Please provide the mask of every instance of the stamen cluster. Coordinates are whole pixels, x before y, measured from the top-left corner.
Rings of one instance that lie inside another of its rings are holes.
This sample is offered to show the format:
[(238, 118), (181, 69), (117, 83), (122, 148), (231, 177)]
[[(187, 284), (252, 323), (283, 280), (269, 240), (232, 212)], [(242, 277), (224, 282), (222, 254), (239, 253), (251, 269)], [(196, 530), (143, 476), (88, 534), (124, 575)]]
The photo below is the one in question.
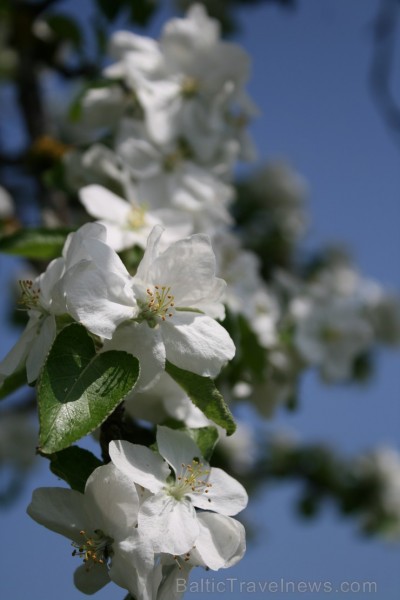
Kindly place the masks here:
[[(188, 493), (208, 494), (212, 484), (207, 481), (210, 470), (204, 468), (204, 464), (199, 462), (197, 459), (193, 459), (191, 464), (182, 463), (180, 474), (176, 476), (176, 481), (170, 488), (170, 492), (175, 498), (179, 499)], [(211, 503), (211, 498), (207, 500)]]
[(168, 286), (160, 286), (156, 285), (153, 290), (147, 288), (146, 292), (149, 298), (149, 301), (144, 311), (145, 312), (150, 312), (152, 317), (158, 316), (161, 317), (162, 321), (165, 321), (167, 316), (172, 317), (174, 312), (169, 312), (175, 305), (174, 300), (174, 296), (169, 293), (172, 287)]
[(21, 289), (21, 297), (19, 303), (29, 309), (38, 307), (40, 295), (40, 288), (35, 288), (32, 280), (19, 280), (19, 285)]
[(82, 543), (79, 544), (75, 542), (71, 543), (76, 549), (72, 552), (72, 556), (77, 556), (81, 557), (86, 565), (86, 570), (88, 570), (97, 564), (102, 565), (106, 564), (110, 557), (111, 549), (111, 545), (114, 540), (108, 536), (105, 535), (100, 529), (96, 529), (94, 533), (96, 537), (89, 537), (84, 530), (79, 531), (83, 539)]

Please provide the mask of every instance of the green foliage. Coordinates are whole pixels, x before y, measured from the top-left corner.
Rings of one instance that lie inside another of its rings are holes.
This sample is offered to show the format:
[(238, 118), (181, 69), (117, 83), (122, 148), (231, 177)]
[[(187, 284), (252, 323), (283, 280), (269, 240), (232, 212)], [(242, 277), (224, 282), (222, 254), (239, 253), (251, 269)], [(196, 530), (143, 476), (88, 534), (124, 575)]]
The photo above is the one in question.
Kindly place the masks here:
[(53, 453), (63, 449), (100, 426), (124, 398), (133, 389), (139, 374), (139, 364), (136, 358), (122, 351), (110, 351), (96, 355), (95, 344), (82, 325), (72, 324), (61, 331), (54, 342), (42, 371), (38, 387), (39, 416), (40, 424), (40, 451), (44, 453)]
[(60, 255), (67, 236), (72, 230), (68, 228), (47, 229), (42, 227), (38, 228), (32, 228), (22, 229), (11, 235), (0, 237), (0, 252), (13, 255), (21, 256), (29, 259), (50, 260)]
[(158, 3), (154, 0), (121, 0), (117, 1), (107, 0), (96, 0), (96, 4), (104, 16), (110, 21), (114, 21), (122, 10), (128, 10), (129, 19), (133, 22), (143, 26), (148, 24), (149, 21), (158, 7)]
[(54, 36), (60, 40), (70, 42), (77, 51), (81, 51), (83, 44), (83, 38), (82, 33), (77, 21), (66, 15), (60, 14), (51, 14), (46, 17), (46, 21)]
[(49, 456), (50, 460), (50, 469), (55, 475), (68, 483), (72, 489), (84, 493), (86, 482), (88, 478), (95, 469), (103, 464), (102, 462), (89, 451), (76, 446), (72, 446)]
[(233, 417), (221, 394), (216, 387), (212, 379), (208, 377), (203, 377), (188, 371), (179, 368), (167, 361), (166, 364), (166, 371), (184, 390), (195, 405), (211, 420), (225, 429), (228, 435), (232, 435), (236, 429), (236, 425)]
[(190, 435), (197, 445), (201, 451), (203, 457), (209, 462), (212, 456), (215, 447), (218, 441), (219, 437), (218, 431), (215, 427), (211, 426), (207, 426), (203, 427), (189, 430)]
[(267, 352), (265, 348), (261, 346), (255, 333), (251, 328), (246, 318), (242, 315), (235, 315), (227, 311), (224, 326), (227, 329), (233, 340), (237, 349), (235, 356), (223, 372), (221, 376), (224, 380), (228, 379), (232, 385), (240, 381), (246, 381), (250, 375), (252, 382), (263, 382), (265, 375), (264, 373), (267, 362)]
[(100, 0), (96, 0), (97, 6), (101, 12), (108, 20), (113, 21), (117, 16), (125, 4), (125, 0), (120, 1)]

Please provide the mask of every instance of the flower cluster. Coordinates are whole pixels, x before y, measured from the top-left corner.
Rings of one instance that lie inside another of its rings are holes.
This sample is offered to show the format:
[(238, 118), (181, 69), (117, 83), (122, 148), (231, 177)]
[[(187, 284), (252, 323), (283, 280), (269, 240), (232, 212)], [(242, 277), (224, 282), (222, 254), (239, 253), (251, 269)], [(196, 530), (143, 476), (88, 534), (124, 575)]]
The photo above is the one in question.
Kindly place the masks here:
[(154, 384), (164, 368), (166, 360), (179, 367), (203, 376), (215, 377), (225, 363), (234, 356), (235, 347), (228, 333), (215, 319), (224, 317), (223, 297), (225, 282), (215, 276), (215, 259), (208, 236), (196, 234), (171, 244), (164, 252), (160, 252), (159, 241), (162, 235), (162, 228), (156, 226), (151, 232), (143, 258), (133, 278), (117, 255), (106, 242), (107, 231), (101, 224), (86, 224), (68, 237), (61, 258), (52, 261), (45, 272), (34, 281), (21, 281), (22, 294), (21, 302), (28, 311), (29, 321), (20, 339), (0, 365), (0, 375), (4, 379), (26, 364), (28, 383), (36, 380), (57, 332), (57, 320), (63, 325), (68, 317), (84, 325), (89, 332), (100, 338), (104, 350), (116, 349), (123, 350), (139, 358), (141, 365), (139, 389)]
[(122, 441), (110, 442), (111, 463), (97, 468), (88, 479), (84, 494), (77, 491), (59, 488), (40, 488), (35, 491), (27, 513), (39, 523), (72, 540), (72, 555), (83, 559), (74, 576), (76, 586), (85, 593), (90, 594), (100, 589), (111, 580), (127, 590), (136, 598), (147, 600), (175, 599), (181, 596), (175, 579), (188, 577), (191, 569), (196, 566), (217, 570), (231, 566), (241, 559), (245, 551), (245, 534), (243, 525), (231, 517), (247, 506), (247, 495), (242, 485), (220, 469), (210, 467), (203, 458), (199, 449), (188, 434), (165, 427), (157, 427), (157, 453), (143, 446)]
[[(235, 429), (233, 418), (213, 379), (231, 402), (251, 401), (263, 416), (270, 417), (278, 404), (294, 404), (299, 376), (306, 368), (315, 367), (326, 382), (340, 382), (360, 378), (376, 343), (392, 344), (400, 341), (400, 299), (360, 276), (344, 257), (335, 255), (303, 260), (297, 246), (306, 232), (305, 200), (307, 188), (302, 178), (284, 163), (271, 164), (244, 183), (232, 184), (236, 161), (254, 159), (255, 150), (245, 127), (257, 111), (244, 89), (250, 72), (250, 59), (238, 45), (221, 40), (219, 25), (200, 5), (193, 5), (184, 17), (166, 22), (158, 41), (123, 30), (113, 35), (110, 48), (113, 61), (104, 71), (103, 84), (86, 91), (81, 101), (85, 147), (69, 149), (62, 158), (63, 186), (79, 200), (74, 232), (65, 235), (62, 251), (38, 277), (20, 281), (20, 306), (28, 315), (28, 323), (18, 342), (0, 363), (0, 387), (20, 379), (37, 386), (40, 427), (39, 451), (61, 461), (72, 443), (98, 429), (104, 464), (82, 458), (85, 484), (60, 470), (73, 489), (42, 488), (35, 491), (27, 512), (35, 521), (71, 539), (73, 556), (84, 560), (75, 573), (75, 585), (90, 595), (112, 580), (138, 600), (178, 600), (177, 578), (187, 578), (195, 565), (216, 570), (234, 565), (245, 553), (245, 528), (234, 517), (247, 505), (247, 495), (241, 484), (223, 470), (209, 465), (216, 441), (219, 460), (240, 474), (259, 479), (253, 429), (240, 423), (235, 437), (223, 439)], [(397, 461), (373, 457), (359, 468), (372, 473), (386, 492), (380, 499), (390, 517), (398, 508), (394, 500), (399, 472)], [(0, 222), (11, 218), (7, 195), (0, 189)], [(106, 430), (116, 413), (119, 419), (111, 434)], [(96, 221), (81, 225), (88, 215)]]

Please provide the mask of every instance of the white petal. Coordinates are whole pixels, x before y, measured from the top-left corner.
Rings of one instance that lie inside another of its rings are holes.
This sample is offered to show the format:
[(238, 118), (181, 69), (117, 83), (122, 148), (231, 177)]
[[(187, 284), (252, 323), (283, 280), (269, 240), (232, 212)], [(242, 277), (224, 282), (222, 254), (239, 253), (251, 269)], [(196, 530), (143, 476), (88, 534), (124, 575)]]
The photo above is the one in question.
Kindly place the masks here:
[(172, 318), (161, 323), (162, 334), (166, 350), (166, 356), (168, 361), (181, 368), (204, 376), (217, 377), (222, 367), (235, 355), (235, 346), (227, 331), (216, 321), (207, 316), (189, 312), (180, 312), (176, 311)]
[(74, 574), (74, 582), (76, 587), (82, 592), (88, 595), (91, 595), (95, 593), (105, 586), (110, 580), (107, 567), (105, 564), (93, 564), (89, 570), (85, 564), (83, 564), (77, 568)]
[[(197, 308), (199, 302), (210, 302), (216, 298), (215, 280), (216, 262), (209, 237), (202, 234), (196, 234), (184, 239), (179, 240), (171, 245), (161, 254), (157, 257), (148, 273), (151, 277), (144, 280), (149, 283), (170, 285), (175, 298), (176, 306)], [(221, 280), (217, 280), (221, 291), (217, 299), (220, 301), (225, 283)]]
[(155, 568), (154, 561), (154, 555), (152, 547), (148, 540), (140, 536), (138, 530), (134, 530), (131, 535), (121, 542), (113, 544), (113, 554), (109, 573), (110, 579), (120, 586), (128, 590), (133, 597), (142, 600), (154, 600), (157, 589), (161, 579), (161, 570)]
[(177, 430), (173, 430), (168, 427), (162, 426), (157, 426), (157, 441), (158, 451), (165, 460), (169, 463), (176, 473), (179, 473), (182, 469), (182, 464), (191, 464), (193, 459), (195, 458), (202, 459), (201, 452), (193, 440), (187, 433)]
[(168, 466), (163, 460), (160, 455), (141, 445), (136, 444), (132, 444), (126, 441), (117, 440), (110, 442), (109, 451), (111, 459), (115, 466), (120, 470), (132, 481), (154, 493), (160, 491), (165, 485), (166, 480), (170, 473)]
[(98, 219), (101, 219), (122, 225), (126, 224), (130, 208), (130, 204), (112, 192), (102, 186), (93, 184), (82, 188), (79, 193), (80, 199), (86, 210), (90, 215)]
[(42, 322), (39, 333), (34, 339), (29, 351), (26, 362), (27, 377), (28, 383), (35, 381), (38, 377), (46, 359), (54, 340), (56, 336), (56, 323), (54, 315), (48, 315)]
[[(197, 406), (195, 406), (188, 396), (182, 394), (183, 391), (181, 387), (179, 394), (175, 396), (170, 395), (163, 397), (163, 404), (167, 414), (176, 420), (183, 422), (187, 427), (196, 429), (201, 427), (208, 426), (212, 423)], [(160, 419), (158, 422), (162, 422)]]
[(170, 143), (176, 137), (176, 122), (179, 116), (184, 100), (181, 93), (181, 82), (164, 79), (156, 81), (147, 81), (132, 72), (131, 83), (136, 88), (137, 94), (145, 112), (146, 116), (146, 123), (151, 139), (157, 144), (162, 145)]
[(123, 539), (129, 530), (133, 530), (136, 524), (139, 506), (139, 500), (135, 486), (130, 478), (127, 477), (111, 463), (94, 470), (87, 481), (85, 489), (85, 504), (89, 520), (92, 524), (92, 530), (100, 529), (115, 540)]
[(62, 258), (58, 258), (52, 261), (51, 261), (46, 270), (38, 279), (37, 287), (40, 288), (40, 302), (43, 307), (55, 314), (60, 314), (66, 311), (64, 304), (62, 303), (58, 306), (54, 305), (53, 298), (53, 293), (54, 287), (58, 284), (65, 269), (65, 260)]
[(163, 578), (157, 594), (157, 600), (180, 600), (185, 592), (191, 569), (192, 569), (192, 565), (182, 561), (178, 564), (176, 560), (170, 559), (167, 565), (163, 564), (167, 557), (163, 557), (162, 562), (162, 574)]
[(214, 513), (206, 512), (199, 512), (198, 517), (200, 529), (200, 533), (196, 541), (196, 545), (195, 549), (191, 555), (191, 562), (202, 565), (214, 570), (231, 566), (240, 560), (246, 551), (245, 532), (243, 525), (239, 522), (229, 517)]
[(117, 154), (123, 158), (129, 167), (130, 172), (137, 178), (141, 179), (155, 177), (162, 169), (163, 157), (159, 150), (147, 139), (148, 137), (142, 123), (128, 119), (122, 121), (115, 143)]
[(86, 516), (83, 501), (84, 495), (77, 491), (63, 488), (39, 488), (33, 491), (32, 500), (27, 509), (29, 516), (42, 525), (76, 542), (81, 542), (82, 538), (79, 532), (85, 529), (87, 525)]
[(146, 283), (151, 283), (151, 275), (153, 264), (157, 257), (159, 252), (158, 247), (160, 238), (163, 232), (163, 228), (160, 226), (155, 226), (151, 232), (148, 238), (147, 245), (145, 252), (141, 261), (138, 267), (136, 275), (134, 279), (139, 279)]
[(98, 221), (107, 229), (107, 243), (111, 248), (117, 252), (121, 252), (123, 250), (131, 248), (136, 245), (145, 248), (149, 230), (148, 228), (144, 228), (136, 232), (121, 228), (121, 226), (112, 224), (105, 221)]
[(123, 323), (116, 331), (111, 340), (106, 342), (103, 347), (103, 351), (113, 350), (111, 349), (125, 351), (138, 358), (140, 365), (140, 371), (139, 378), (135, 387), (135, 392), (144, 391), (153, 385), (164, 370), (165, 364), (165, 349), (160, 330), (156, 328), (150, 328), (147, 323)]
[(87, 259), (88, 257), (87, 251), (83, 244), (84, 241), (90, 239), (95, 239), (104, 242), (106, 241), (106, 231), (104, 227), (97, 223), (87, 223), (78, 229), (76, 232), (69, 234), (65, 243), (62, 254), (66, 262), (66, 269), (76, 264), (80, 260)]
[(128, 280), (111, 271), (104, 270), (91, 261), (81, 261), (69, 270), (64, 277), (64, 287), (68, 311), (77, 321), (82, 323), (89, 331), (106, 339), (110, 339), (119, 324), (136, 316), (137, 312), (136, 302)]
[(178, 210), (167, 208), (162, 208), (160, 209), (156, 209), (149, 211), (148, 216), (165, 228), (161, 242), (161, 248), (167, 247), (172, 243), (188, 236), (193, 232), (193, 222), (190, 216)]
[(160, 52), (158, 48), (158, 43), (152, 38), (136, 34), (132, 32), (122, 30), (114, 33), (112, 36), (109, 50), (112, 57), (116, 59), (123, 58), (127, 52), (134, 52), (158, 55)]
[(248, 498), (247, 492), (240, 483), (221, 469), (217, 468), (212, 468), (207, 481), (211, 484), (207, 494), (187, 494), (195, 506), (202, 509), (219, 513), (225, 515), (235, 515), (247, 506)]
[(114, 127), (119, 121), (123, 114), (126, 103), (126, 96), (121, 86), (110, 86), (102, 88), (95, 88), (87, 90), (84, 94), (82, 101), (82, 120), (88, 128), (97, 128)]
[(123, 279), (130, 279), (129, 274), (124, 264), (116, 252), (111, 249), (106, 243), (96, 240), (84, 240), (83, 244), (87, 252), (88, 257), (98, 266), (103, 270), (117, 274)]
[(191, 550), (198, 536), (199, 531), (199, 527), (195, 511), (193, 505), (188, 500), (184, 499), (179, 501), (162, 491), (157, 494), (152, 496), (143, 503), (139, 511), (139, 517), (138, 526), (141, 534), (151, 540), (155, 552), (164, 552), (176, 555), (183, 554)]
[(39, 313), (35, 313), (35, 315), (31, 317), (25, 329), (17, 342), (0, 363), (0, 384), (2, 378), (6, 378), (24, 365), (25, 361), (33, 342), (37, 335), (38, 321)]

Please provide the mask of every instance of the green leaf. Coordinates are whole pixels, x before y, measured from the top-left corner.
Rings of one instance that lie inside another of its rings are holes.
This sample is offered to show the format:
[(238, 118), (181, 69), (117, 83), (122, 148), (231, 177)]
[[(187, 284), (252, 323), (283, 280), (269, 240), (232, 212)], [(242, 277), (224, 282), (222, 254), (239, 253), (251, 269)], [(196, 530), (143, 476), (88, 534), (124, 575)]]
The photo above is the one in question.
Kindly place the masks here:
[(15, 372), (4, 380), (3, 384), (0, 388), (0, 400), (6, 397), (27, 383), (26, 371), (24, 366), (24, 368), (19, 370)]
[(260, 345), (257, 335), (251, 328), (246, 318), (241, 315), (236, 315), (227, 311), (226, 317), (223, 324), (231, 336), (236, 346), (236, 354), (223, 373), (222, 377), (228, 376), (233, 386), (237, 381), (246, 380), (247, 373), (251, 375), (252, 381), (259, 382), (263, 382), (265, 366), (267, 362), (267, 350)]
[(218, 430), (212, 426), (207, 426), (199, 428), (193, 429), (189, 429), (189, 433), (201, 451), (203, 457), (209, 462), (219, 438)]
[(77, 22), (71, 17), (61, 14), (51, 14), (46, 16), (46, 20), (47, 24), (58, 40), (67, 40), (74, 46), (76, 50), (81, 50), (83, 41), (81, 30)]
[(143, 26), (147, 26), (156, 9), (158, 8), (157, 3), (152, 0), (129, 0), (128, 3), (130, 10), (130, 17), (131, 21), (139, 25)]
[(100, 10), (103, 14), (109, 21), (113, 21), (124, 6), (127, 0), (96, 0), (97, 5)]
[(245, 316), (239, 315), (238, 320), (240, 335), (240, 357), (243, 361), (245, 365), (249, 370), (256, 381), (262, 381), (264, 368), (266, 363), (266, 350), (260, 344), (257, 336), (250, 326)]
[(234, 419), (221, 394), (216, 387), (212, 379), (200, 376), (191, 372), (180, 369), (167, 361), (166, 364), (166, 371), (185, 391), (194, 404), (211, 420), (225, 429), (228, 435), (232, 435), (236, 429), (236, 425)]
[(42, 228), (30, 228), (23, 229), (11, 235), (0, 238), (0, 251), (9, 254), (21, 256), (31, 259), (49, 260), (60, 256), (64, 244), (68, 234), (73, 230), (65, 228), (50, 229)]
[(76, 446), (72, 446), (49, 456), (50, 460), (50, 469), (55, 475), (68, 483), (72, 489), (76, 490), (83, 493), (85, 489), (86, 481), (94, 470), (103, 464), (102, 462), (89, 451)]
[(100, 426), (104, 421), (133, 388), (139, 375), (139, 361), (128, 353), (120, 351), (112, 351), (96, 354), (94, 342), (83, 326), (75, 323), (64, 328), (57, 336), (43, 368), (38, 387), (38, 394), (40, 429), (40, 451), (44, 453), (53, 453), (63, 449)]

